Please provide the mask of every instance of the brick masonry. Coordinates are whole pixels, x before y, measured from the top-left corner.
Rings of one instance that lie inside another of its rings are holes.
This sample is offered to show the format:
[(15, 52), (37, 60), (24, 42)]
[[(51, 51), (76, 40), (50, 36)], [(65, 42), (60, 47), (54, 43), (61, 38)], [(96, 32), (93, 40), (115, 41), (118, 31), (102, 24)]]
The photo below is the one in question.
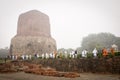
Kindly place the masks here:
[[(107, 73), (120, 74), (120, 56), (116, 56), (116, 57), (106, 59), (104, 58), (100, 58), (92, 59), (94, 58), (89, 59), (91, 58), (85, 59), (45, 59), (37, 60), (37, 63), (41, 64), (46, 67), (49, 66), (53, 68), (54, 68), (59, 71), (72, 72), (81, 72), (79, 73), (83, 72), (87, 72), (100, 73)], [(35, 61), (36, 63), (36, 60)]]

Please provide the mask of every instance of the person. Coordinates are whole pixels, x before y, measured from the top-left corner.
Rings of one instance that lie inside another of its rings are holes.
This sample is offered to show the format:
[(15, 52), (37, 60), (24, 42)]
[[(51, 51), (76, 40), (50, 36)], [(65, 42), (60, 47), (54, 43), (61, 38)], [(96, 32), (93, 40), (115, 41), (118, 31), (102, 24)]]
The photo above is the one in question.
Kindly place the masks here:
[(77, 54), (77, 50), (75, 50), (75, 54)]
[(52, 52), (49, 54), (49, 58), (53, 58), (53, 53)]
[(21, 56), (23, 60), (25, 59), (25, 55), (24, 54)]
[(13, 54), (12, 56), (12, 60), (15, 60), (15, 56)]
[(114, 55), (115, 51), (114, 53), (114, 48), (111, 48), (110, 50), (112, 55), (114, 56), (115, 54)]
[(45, 58), (45, 54), (43, 52), (42, 54), (42, 59), (44, 59)]
[(70, 52), (70, 58), (72, 58), (72, 52)]
[(38, 58), (41, 56), (37, 53), (36, 56)]
[(77, 59), (77, 50), (75, 50), (74, 54)]
[(52, 52), (54, 53), (54, 58), (56, 58), (57, 52), (56, 51)]
[(75, 58), (74, 51), (72, 51), (72, 52), (71, 55), (72, 53), (72, 58)]
[(92, 53), (93, 53), (93, 56), (96, 57), (97, 57), (97, 53), (98, 53), (97, 49), (95, 48)]
[(102, 53), (104, 57), (107, 57), (108, 56), (108, 52), (106, 48), (103, 48)]
[(34, 53), (34, 58), (37, 59), (37, 53)]
[(32, 56), (30, 54), (29, 57), (30, 61), (32, 58)]
[(68, 55), (67, 51), (64, 51), (64, 57), (67, 58), (67, 53)]
[(49, 59), (49, 56), (47, 52), (45, 55), (46, 60), (48, 57)]
[(26, 53), (25, 58), (26, 56), (26, 60), (28, 60), (28, 56), (29, 57)]
[(4, 58), (5, 62), (6, 63), (8, 56), (7, 56)]
[(82, 53), (82, 57), (87, 57), (87, 50), (83, 50)]

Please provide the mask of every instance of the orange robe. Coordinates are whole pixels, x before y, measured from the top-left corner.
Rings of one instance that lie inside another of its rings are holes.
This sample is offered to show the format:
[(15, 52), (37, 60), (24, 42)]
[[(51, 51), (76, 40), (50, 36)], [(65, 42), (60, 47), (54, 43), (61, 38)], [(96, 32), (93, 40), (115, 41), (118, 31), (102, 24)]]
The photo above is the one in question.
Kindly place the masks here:
[(108, 53), (107, 49), (103, 49), (103, 55), (105, 58), (108, 54)]
[(54, 53), (55, 59), (57, 55), (57, 52), (55, 50)]
[(111, 52), (113, 56), (114, 54), (114, 48), (111, 48)]

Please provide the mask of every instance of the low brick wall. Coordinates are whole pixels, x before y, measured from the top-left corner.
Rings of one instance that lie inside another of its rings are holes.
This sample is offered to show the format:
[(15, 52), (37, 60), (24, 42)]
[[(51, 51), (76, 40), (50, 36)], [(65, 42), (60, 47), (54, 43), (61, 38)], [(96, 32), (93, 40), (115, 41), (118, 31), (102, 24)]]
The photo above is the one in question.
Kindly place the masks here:
[(34, 63), (38, 63), (43, 65), (45, 67), (49, 67), (47, 66), (54, 68), (59, 71), (70, 72), (81, 72), (79, 73), (83, 72), (87, 72), (100, 73), (107, 73), (120, 74), (120, 56), (118, 56), (111, 58), (106, 58), (108, 59), (104, 58), (95, 58), (97, 59), (92, 58), (82, 59), (83, 58), (79, 59), (38, 59), (33, 61)]

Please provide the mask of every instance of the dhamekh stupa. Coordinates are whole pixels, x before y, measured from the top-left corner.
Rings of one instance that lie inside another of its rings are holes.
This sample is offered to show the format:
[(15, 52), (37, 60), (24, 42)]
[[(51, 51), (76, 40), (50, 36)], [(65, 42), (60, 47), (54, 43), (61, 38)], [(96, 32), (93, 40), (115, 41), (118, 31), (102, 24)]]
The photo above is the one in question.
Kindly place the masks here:
[(49, 17), (45, 14), (39, 11), (35, 10), (30, 10), (32, 11), (29, 11), (20, 15), (18, 21), (17, 30), (17, 34), (12, 38), (10, 48), (10, 54), (15, 55), (21, 55), (25, 54), (32, 55), (35, 53), (41, 54), (44, 53), (50, 53), (54, 51), (56, 51), (57, 47), (56, 49), (56, 42), (51, 36), (50, 25), (49, 21)]

